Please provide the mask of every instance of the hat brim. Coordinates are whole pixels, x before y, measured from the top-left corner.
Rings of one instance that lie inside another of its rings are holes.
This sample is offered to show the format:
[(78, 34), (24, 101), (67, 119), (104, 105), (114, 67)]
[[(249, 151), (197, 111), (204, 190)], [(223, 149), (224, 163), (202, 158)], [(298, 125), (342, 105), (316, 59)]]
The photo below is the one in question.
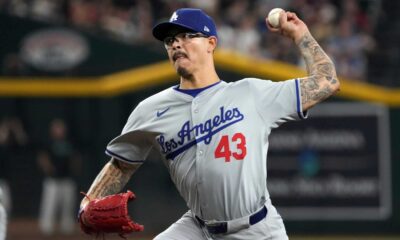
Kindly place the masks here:
[(164, 22), (159, 24), (154, 27), (152, 32), (154, 37), (159, 40), (162, 41), (167, 37), (169, 36), (173, 36), (179, 33), (187, 31), (195, 31), (195, 30), (185, 25), (176, 23), (166, 22)]

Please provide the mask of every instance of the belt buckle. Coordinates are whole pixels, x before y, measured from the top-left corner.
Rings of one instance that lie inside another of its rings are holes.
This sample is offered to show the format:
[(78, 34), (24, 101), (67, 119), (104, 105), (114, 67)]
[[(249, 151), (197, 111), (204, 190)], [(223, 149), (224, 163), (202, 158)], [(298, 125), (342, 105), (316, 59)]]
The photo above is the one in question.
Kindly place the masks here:
[(222, 223), (215, 220), (208, 220), (210, 221), (205, 221), (205, 225), (207, 226), (214, 227), (220, 226), (219, 225)]
[(217, 234), (226, 233), (227, 231), (227, 222), (219, 222), (214, 220), (210, 220), (205, 223), (205, 225), (209, 233), (213, 234)]

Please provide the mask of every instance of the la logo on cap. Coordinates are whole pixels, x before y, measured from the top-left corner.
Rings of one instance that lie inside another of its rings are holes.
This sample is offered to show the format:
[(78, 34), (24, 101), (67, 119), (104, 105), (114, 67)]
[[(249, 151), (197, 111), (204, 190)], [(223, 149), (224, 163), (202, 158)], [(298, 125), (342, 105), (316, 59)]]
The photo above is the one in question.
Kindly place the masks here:
[(205, 25), (203, 30), (206, 32), (210, 32), (210, 29), (206, 26)]
[(176, 21), (178, 18), (178, 16), (176, 12), (174, 12), (170, 19), (170, 22)]

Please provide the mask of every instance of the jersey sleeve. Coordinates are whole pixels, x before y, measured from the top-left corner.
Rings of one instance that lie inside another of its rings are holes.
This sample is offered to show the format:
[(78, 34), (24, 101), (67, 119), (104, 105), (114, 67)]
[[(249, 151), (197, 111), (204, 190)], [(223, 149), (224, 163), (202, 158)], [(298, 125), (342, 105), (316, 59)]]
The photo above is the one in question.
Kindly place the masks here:
[(307, 111), (302, 110), (300, 86), (300, 79), (295, 79), (279, 82), (275, 82), (267, 80), (255, 79), (249, 79), (250, 93), (253, 97), (258, 111), (265, 122), (271, 124), (272, 127), (276, 127), (287, 121), (294, 120), (304, 119), (308, 117)]
[(152, 146), (150, 141), (148, 141), (148, 137), (147, 133), (143, 129), (144, 122), (141, 117), (140, 108), (140, 103), (131, 114), (120, 135), (109, 142), (106, 149), (106, 154), (112, 157), (125, 162), (134, 164), (135, 163), (143, 163), (149, 154), (151, 150)]

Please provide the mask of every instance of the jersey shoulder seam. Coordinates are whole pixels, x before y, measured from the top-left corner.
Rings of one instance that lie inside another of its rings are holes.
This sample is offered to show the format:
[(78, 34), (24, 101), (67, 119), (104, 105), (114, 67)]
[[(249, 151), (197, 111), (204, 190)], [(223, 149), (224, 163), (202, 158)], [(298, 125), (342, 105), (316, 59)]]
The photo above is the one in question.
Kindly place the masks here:
[[(255, 108), (257, 113), (260, 117), (264, 123), (267, 123), (267, 119), (265, 119), (262, 113), (261, 109), (259, 109), (259, 104), (257, 104), (257, 99), (255, 97), (252, 93), (253, 89), (252, 89), (254, 85), (252, 85), (250, 81), (252, 80), (248, 78), (247, 77), (247, 82), (250, 93), (250, 95), (252, 99), (255, 106)], [(269, 81), (267, 80), (259, 79), (257, 78), (252, 78), (256, 80)]]

